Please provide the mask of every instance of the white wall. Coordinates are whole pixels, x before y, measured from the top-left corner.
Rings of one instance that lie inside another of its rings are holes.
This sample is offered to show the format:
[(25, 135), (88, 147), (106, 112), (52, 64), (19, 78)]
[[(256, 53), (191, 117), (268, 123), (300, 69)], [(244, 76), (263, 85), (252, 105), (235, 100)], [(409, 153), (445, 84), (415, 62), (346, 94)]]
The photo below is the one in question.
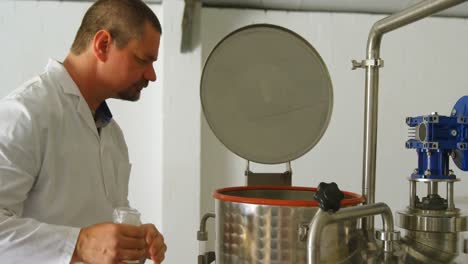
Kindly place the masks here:
[[(200, 203), (200, 122), (199, 83), (201, 71), (201, 48), (197, 44), (192, 52), (186, 53), (180, 53), (181, 37), (181, 25), (184, 9), (184, 1), (178, 0), (170, 0), (163, 3), (164, 22), (163, 27), (163, 38), (165, 59), (164, 64), (163, 132), (163, 198), (162, 202), (163, 210), (163, 229), (168, 249), (165, 263), (171, 264), (196, 263), (198, 252), (196, 234), (199, 225)], [(194, 43), (197, 43), (199, 20), (198, 15), (195, 19)]]
[[(384, 36), (381, 55), (385, 62), (385, 67), (381, 69), (376, 192), (376, 201), (387, 202), (393, 211), (405, 208), (408, 203), (408, 187), (407, 178), (417, 165), (417, 157), (414, 150), (405, 149), (404, 144), (407, 139), (408, 129), (405, 123), (406, 116), (416, 116), (436, 111), (443, 115), (447, 115), (458, 98), (467, 94), (468, 84), (466, 64), (468, 57), (468, 21), (463, 19), (429, 18)], [(269, 23), (279, 25), (295, 31), (310, 42), (322, 56), (329, 69), (334, 87), (334, 107), (330, 124), (324, 136), (314, 149), (292, 163), (293, 175), (293, 185), (315, 187), (321, 182), (337, 182), (342, 190), (361, 193), (364, 95), (364, 70), (351, 71), (351, 59), (365, 60), (366, 43), (369, 30), (373, 23), (383, 17), (379, 15), (263, 11), (204, 8), (202, 15), (202, 27), (203, 55), (204, 61), (216, 43), (233, 30), (252, 23)], [(201, 213), (214, 210), (214, 200), (211, 195), (215, 189), (229, 186), (244, 185), (245, 161), (227, 150), (216, 138), (203, 117), (202, 130), (202, 158)], [(457, 206), (468, 209), (468, 173), (454, 169), (462, 182), (455, 185)], [(283, 172), (284, 166), (257, 166), (258, 171)], [(418, 188), (425, 190), (425, 185)]]
[[(36, 74), (42, 72), (49, 58), (63, 60), (67, 54), (85, 11), (92, 4), (88, 2), (37, 2), (33, 1), (7, 2), (1, 1), (0, 6), (0, 78), (2, 82), (0, 86), (0, 96), (2, 97)], [(164, 42), (160, 50), (160, 56), (156, 66), (158, 81), (149, 85), (142, 93), (141, 99), (136, 103), (132, 103), (113, 100), (109, 104), (115, 118), (123, 129), (129, 149), (130, 159), (133, 165), (131, 175), (129, 194), (129, 198), (132, 205), (141, 211), (143, 222), (152, 222), (162, 229), (162, 168), (161, 164), (162, 142), (162, 66), (164, 59)], [(150, 6), (157, 14), (161, 14), (161, 7), (157, 5)]]

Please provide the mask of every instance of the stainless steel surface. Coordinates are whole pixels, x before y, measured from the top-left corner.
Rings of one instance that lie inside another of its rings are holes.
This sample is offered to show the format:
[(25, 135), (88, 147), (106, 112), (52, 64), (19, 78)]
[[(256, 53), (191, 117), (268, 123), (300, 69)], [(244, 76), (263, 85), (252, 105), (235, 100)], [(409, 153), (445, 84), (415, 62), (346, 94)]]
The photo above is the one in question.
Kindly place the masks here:
[[(218, 264), (249, 264), (253, 263), (270, 264), (307, 264), (307, 242), (301, 239), (305, 231), (303, 225), (309, 223), (317, 211), (319, 207), (265, 205), (234, 202), (216, 199), (216, 255)], [(361, 237), (357, 229), (357, 222), (353, 220), (348, 220), (341, 223), (327, 226), (323, 231), (323, 238), (320, 242), (322, 259), (320, 263), (347, 263), (354, 257), (358, 257), (360, 241)], [(313, 192), (295, 192), (280, 190), (261, 191), (253, 190), (240, 190), (228, 194), (238, 197), (247, 197), (284, 200), (313, 200)]]
[(307, 41), (297, 34), (285, 28), (267, 24), (257, 24), (241, 28), (231, 33), (218, 43), (207, 58), (201, 78), (200, 93), (204, 115), (211, 129), (219, 140), (230, 150), (244, 159), (258, 163), (271, 164), (286, 163), (299, 157), (311, 150), (319, 141), (327, 129), (331, 117), (333, 102), (332, 82), (327, 68), (319, 53)]
[[(415, 179), (409, 178), (410, 188), (410, 204), (406, 210), (395, 213), (396, 225), (406, 230), (406, 235), (401, 241), (401, 245), (404, 263), (432, 263), (436, 264), (449, 263), (467, 263), (468, 257), (463, 254), (459, 254), (462, 247), (459, 232), (468, 231), (468, 216), (461, 214), (460, 210), (456, 208), (453, 199), (453, 185), (460, 179)], [(436, 203), (435, 207), (427, 206), (431, 203), (425, 205), (421, 202), (416, 203), (416, 187), (417, 183), (425, 183), (427, 186), (427, 196), (422, 199), (434, 198), (438, 191), (438, 183), (445, 183), (447, 187), (447, 206), (445, 209)], [(426, 209), (431, 207), (431, 210)]]
[[(454, 197), (454, 183), (460, 181), (460, 179), (414, 179), (408, 178), (410, 185), (410, 191), (409, 195), (410, 204), (407, 209), (396, 213), (396, 222), (398, 227), (413, 231), (438, 232), (459, 232), (468, 231), (468, 216), (461, 214), (459, 209), (455, 208)], [(438, 193), (438, 183), (446, 183), (447, 189), (446, 195), (447, 209), (443, 210), (439, 208), (435, 208), (438, 210), (424, 210), (427, 209), (434, 209), (432, 208), (427, 208), (416, 205), (416, 187), (417, 183), (423, 183), (427, 184), (427, 197), (431, 196)]]
[(416, 199), (417, 191), (416, 182), (412, 181), (408, 181), (410, 182), (410, 191), (409, 195), (410, 199), (409, 203), (409, 207), (412, 209), (416, 207)]
[(454, 182), (447, 182), (447, 194), (448, 210), (453, 210), (455, 209), (454, 198)]
[(417, 183), (422, 183), (433, 182), (435, 181), (440, 183), (443, 182), (447, 183), (452, 182), (457, 182), (461, 181), (461, 180), (457, 178), (453, 179), (424, 179), (422, 178), (414, 179), (410, 177), (406, 178), (410, 181), (413, 181)]
[[(389, 207), (383, 203), (375, 203), (377, 204), (366, 205), (346, 208), (342, 209), (335, 213), (326, 212), (320, 209), (313, 218), (309, 226), (309, 231), (307, 247), (308, 255), (307, 253), (308, 260), (307, 264), (322, 263), (321, 255), (322, 253), (322, 238), (324, 233), (323, 231), (330, 225), (339, 223), (343, 221), (349, 221), (356, 220), (360, 218), (372, 215), (381, 215), (384, 231), (388, 233), (394, 232), (393, 216)], [(384, 252), (393, 252), (392, 241), (384, 241)]]
[(409, 230), (429, 232), (461, 232), (468, 231), (468, 215), (462, 215), (456, 210), (452, 211), (452, 212), (444, 210), (430, 210), (408, 209), (403, 211), (397, 211), (395, 217), (397, 226)]
[[(377, 141), (378, 103), (379, 67), (374, 65), (366, 66), (365, 96), (364, 123), (363, 170), (363, 195), (366, 199), (366, 204), (371, 204), (375, 202), (375, 181), (376, 163)], [(376, 22), (371, 29), (369, 35), (367, 45), (367, 60), (376, 60), (380, 59), (380, 47), (382, 38), (384, 34), (391, 31), (453, 6), (457, 5), (467, 0), (424, 0), (404, 10)], [(374, 221), (373, 217), (368, 217), (363, 223), (363, 227), (370, 230), (374, 228)]]
[(426, 232), (417, 232), (409, 231), (402, 241), (402, 247), (405, 253), (404, 263), (428, 263), (435, 264), (458, 263), (467, 263), (465, 262), (460, 262), (461, 259), (458, 253), (458, 245), (459, 237), (458, 233), (448, 233)]
[[(438, 182), (437, 182), (431, 181), (433, 182), (428, 182), (427, 185), (428, 191), (427, 189), (427, 194), (430, 195), (438, 194)], [(428, 166), (429, 168), (429, 165)]]

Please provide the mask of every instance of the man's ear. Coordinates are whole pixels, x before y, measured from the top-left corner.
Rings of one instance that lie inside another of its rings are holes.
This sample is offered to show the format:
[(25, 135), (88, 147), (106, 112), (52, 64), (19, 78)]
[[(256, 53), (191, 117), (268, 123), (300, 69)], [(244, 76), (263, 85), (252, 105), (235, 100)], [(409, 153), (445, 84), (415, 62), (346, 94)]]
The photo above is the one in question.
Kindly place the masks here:
[(92, 45), (93, 53), (98, 60), (103, 62), (107, 60), (109, 51), (110, 50), (110, 46), (112, 42), (112, 37), (110, 33), (106, 30), (100, 30), (95, 34)]

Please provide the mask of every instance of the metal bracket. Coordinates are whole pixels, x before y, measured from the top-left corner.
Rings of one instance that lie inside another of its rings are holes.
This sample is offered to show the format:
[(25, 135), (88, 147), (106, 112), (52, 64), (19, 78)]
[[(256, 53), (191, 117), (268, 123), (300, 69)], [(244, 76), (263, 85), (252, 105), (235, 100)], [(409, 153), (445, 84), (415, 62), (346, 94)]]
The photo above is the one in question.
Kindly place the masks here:
[(360, 62), (359, 62), (356, 60), (352, 60), (352, 70), (354, 70), (358, 68), (375, 67), (376, 67), (380, 68), (384, 66), (384, 62), (383, 60), (379, 58), (380, 59), (371, 59), (363, 60)]
[(421, 123), (439, 123), (439, 117), (436, 112), (436, 114), (435, 115), (425, 116), (423, 118), (423, 122)]
[(196, 44), (194, 43), (196, 39), (194, 36), (196, 32), (195, 31), (195, 24), (197, 23), (195, 17), (199, 15), (200, 12), (201, 2), (200, 0), (184, 0), (185, 4), (183, 16), (181, 25), (182, 27), (182, 33), (180, 51), (184, 53), (192, 51)]
[(203, 255), (198, 255), (198, 264), (209, 264), (216, 260), (215, 252), (211, 251), (209, 252), (208, 252)]
[(439, 143), (437, 142), (432, 142), (426, 141), (428, 142), (424, 141), (426, 142), (422, 142), (422, 148), (425, 149), (431, 150), (435, 150), (439, 148)]
[(245, 172), (246, 180), (246, 186), (260, 186), (264, 185), (275, 186), (292, 186), (292, 174), (291, 163), (289, 162), (286, 163), (287, 170), (282, 173), (255, 173), (250, 170), (250, 161), (247, 160), (247, 164)]

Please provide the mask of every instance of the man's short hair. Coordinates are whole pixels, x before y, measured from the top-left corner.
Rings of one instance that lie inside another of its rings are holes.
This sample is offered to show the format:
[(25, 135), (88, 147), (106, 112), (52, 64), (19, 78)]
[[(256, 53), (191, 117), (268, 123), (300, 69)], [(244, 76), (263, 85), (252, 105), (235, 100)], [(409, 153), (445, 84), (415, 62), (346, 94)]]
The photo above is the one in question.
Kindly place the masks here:
[(142, 0), (98, 0), (89, 8), (84, 17), (71, 48), (71, 52), (77, 56), (86, 50), (97, 32), (101, 30), (107, 30), (111, 35), (117, 47), (121, 48), (125, 47), (132, 38), (139, 38), (143, 35), (145, 23), (149, 22), (158, 33), (162, 33), (161, 25), (157, 17), (149, 7)]

